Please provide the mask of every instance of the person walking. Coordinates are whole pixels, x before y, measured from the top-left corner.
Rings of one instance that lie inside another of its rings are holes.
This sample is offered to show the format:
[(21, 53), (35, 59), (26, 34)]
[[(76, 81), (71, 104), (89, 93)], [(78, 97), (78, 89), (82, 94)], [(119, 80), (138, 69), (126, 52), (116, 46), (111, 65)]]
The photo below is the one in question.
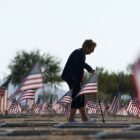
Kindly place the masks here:
[(88, 55), (95, 51), (94, 50), (96, 46), (96, 44), (93, 40), (89, 39), (88, 39), (83, 42), (82, 47), (75, 50), (71, 53), (68, 59), (61, 75), (61, 78), (68, 84), (69, 88), (72, 92), (72, 100), (71, 104), (70, 113), (68, 121), (71, 122), (75, 122), (75, 115), (78, 108), (80, 113), (82, 121), (86, 122), (86, 121), (90, 120), (89, 119), (86, 114), (84, 106), (85, 104), (85, 99), (84, 95), (79, 95), (81, 96), (76, 97), (79, 92), (81, 89), (82, 82), (84, 74), (84, 69), (85, 69), (90, 73), (94, 73), (95, 70), (89, 65), (85, 62), (86, 60), (86, 55)]

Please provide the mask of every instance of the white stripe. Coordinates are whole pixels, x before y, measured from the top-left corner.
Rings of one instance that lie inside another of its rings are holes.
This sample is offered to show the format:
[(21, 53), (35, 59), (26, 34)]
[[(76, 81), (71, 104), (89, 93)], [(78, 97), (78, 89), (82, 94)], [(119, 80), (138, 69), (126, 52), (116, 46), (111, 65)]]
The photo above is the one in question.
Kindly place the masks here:
[(95, 90), (90, 90), (86, 91), (88, 90), (84, 91), (81, 91), (80, 94), (87, 93), (96, 93), (97, 92), (96, 88)]
[(43, 85), (43, 83), (41, 83), (37, 84), (29, 85), (21, 87), (21, 90), (25, 91), (23, 90), (25, 90), (37, 88), (41, 88)]
[(86, 87), (84, 88), (80, 91), (87, 90), (96, 90), (98, 88), (96, 87)]
[(97, 83), (88, 83), (84, 86), (97, 86)]
[(32, 93), (25, 93), (27, 94), (22, 94), (21, 97), (30, 96), (34, 96), (34, 94)]
[(23, 93), (35, 93), (35, 90), (28, 90)]
[(43, 79), (41, 78), (39, 79), (28, 79), (28, 80), (23, 82), (21, 86), (23, 86), (27, 84), (38, 83), (43, 82)]

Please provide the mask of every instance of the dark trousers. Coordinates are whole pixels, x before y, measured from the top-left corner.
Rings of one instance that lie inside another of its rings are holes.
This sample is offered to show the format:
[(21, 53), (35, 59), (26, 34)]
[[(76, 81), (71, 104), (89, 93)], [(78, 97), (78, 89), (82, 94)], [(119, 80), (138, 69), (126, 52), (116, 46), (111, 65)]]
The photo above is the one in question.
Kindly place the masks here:
[(81, 81), (76, 79), (77, 78), (71, 78), (70, 80), (66, 81), (70, 89), (72, 89), (72, 97), (71, 108), (76, 109), (80, 109), (78, 108), (84, 107), (85, 101), (84, 95), (79, 95), (81, 96), (76, 97), (79, 92), (81, 89)]

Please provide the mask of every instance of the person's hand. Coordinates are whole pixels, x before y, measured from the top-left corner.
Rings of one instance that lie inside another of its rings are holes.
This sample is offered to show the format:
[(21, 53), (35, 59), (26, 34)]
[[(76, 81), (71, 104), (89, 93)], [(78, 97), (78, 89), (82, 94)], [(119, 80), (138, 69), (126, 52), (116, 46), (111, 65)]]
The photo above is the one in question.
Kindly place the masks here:
[(94, 74), (95, 72), (95, 70), (92, 70), (89, 72)]

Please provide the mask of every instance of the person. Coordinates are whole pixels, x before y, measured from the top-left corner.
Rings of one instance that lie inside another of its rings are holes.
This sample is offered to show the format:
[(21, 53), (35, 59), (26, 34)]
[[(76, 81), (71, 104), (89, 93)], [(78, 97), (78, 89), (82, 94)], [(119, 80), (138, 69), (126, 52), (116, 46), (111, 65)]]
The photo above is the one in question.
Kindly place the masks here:
[(91, 54), (94, 50), (96, 46), (96, 44), (93, 40), (89, 39), (88, 39), (83, 42), (82, 47), (75, 50), (71, 53), (68, 59), (61, 75), (61, 78), (67, 83), (69, 87), (72, 92), (72, 100), (71, 104), (70, 113), (68, 121), (71, 122), (75, 122), (75, 115), (78, 108), (80, 113), (82, 121), (88, 121), (89, 119), (86, 114), (84, 106), (85, 104), (85, 100), (84, 95), (79, 95), (81, 96), (76, 97), (81, 88), (82, 81), (84, 74), (84, 69), (85, 69), (90, 73), (94, 73), (95, 70), (89, 65), (85, 62), (86, 60), (86, 55), (87, 55)]

